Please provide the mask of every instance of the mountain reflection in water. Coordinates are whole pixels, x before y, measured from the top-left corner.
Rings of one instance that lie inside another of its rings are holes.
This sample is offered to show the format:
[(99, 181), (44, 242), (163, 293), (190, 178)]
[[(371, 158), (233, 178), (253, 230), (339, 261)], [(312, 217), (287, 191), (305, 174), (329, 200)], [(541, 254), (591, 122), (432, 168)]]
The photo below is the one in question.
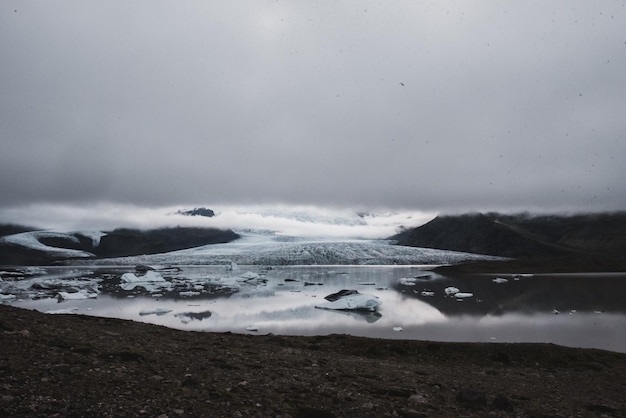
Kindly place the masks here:
[[(58, 267), (41, 269), (20, 279), (2, 282), (3, 300), (15, 306), (46, 311), (62, 309), (90, 315), (121, 318), (158, 324), (185, 330), (302, 335), (317, 335), (335, 333), (375, 337), (447, 341), (549, 342), (571, 346), (590, 347), (626, 352), (626, 307), (622, 296), (626, 287), (626, 274), (512, 275), (477, 275), (460, 279), (442, 276), (428, 270), (428, 266), (283, 266), (279, 267), (241, 266), (233, 271), (225, 266), (181, 266), (158, 271), (145, 286), (138, 285), (127, 291), (122, 288), (122, 274), (133, 272), (139, 281), (142, 276), (131, 267), (91, 267), (87, 268)], [(343, 289), (353, 289), (362, 294), (377, 296), (382, 303), (377, 312), (333, 311), (314, 308), (327, 296)], [(96, 299), (80, 299), (78, 292), (84, 291), (86, 295), (95, 289), (99, 291)], [(59, 298), (59, 292), (65, 292), (67, 299)]]

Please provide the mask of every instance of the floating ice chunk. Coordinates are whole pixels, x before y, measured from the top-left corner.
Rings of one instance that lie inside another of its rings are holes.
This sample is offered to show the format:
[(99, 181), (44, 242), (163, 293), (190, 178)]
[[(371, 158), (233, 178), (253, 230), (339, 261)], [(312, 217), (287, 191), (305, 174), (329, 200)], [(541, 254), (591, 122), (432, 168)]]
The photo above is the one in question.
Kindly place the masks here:
[(145, 275), (141, 276), (137, 276), (133, 273), (126, 273), (122, 275), (120, 287), (127, 291), (132, 290), (139, 286), (145, 288), (147, 291), (152, 292), (157, 291), (158, 289), (171, 287), (171, 284), (164, 279), (158, 272), (152, 271), (147, 271)]
[(495, 278), (491, 281), (497, 284), (501, 284), (509, 282), (507, 281), (509, 280), (504, 278), (498, 277)]
[(435, 292), (431, 291), (423, 291), (422, 290), (421, 295), (425, 297), (430, 297), (435, 296)]
[(183, 291), (179, 292), (179, 295), (184, 297), (188, 297), (200, 295), (201, 293), (197, 291)]
[(49, 310), (44, 313), (48, 314), (77, 314), (78, 312), (78, 308), (76, 307), (71, 308), (59, 309), (53, 310)]
[(239, 270), (239, 266), (233, 261), (231, 261), (229, 266), (227, 268), (228, 271), (237, 271)]
[(444, 291), (446, 294), (447, 295), (455, 295), (455, 294), (460, 292), (460, 290), (458, 288), (454, 287), (448, 287), (444, 289)]
[(16, 299), (16, 296), (12, 294), (0, 294), (0, 301), (4, 302), (5, 301), (10, 301)]
[(416, 284), (416, 278), (400, 278), (399, 281), (400, 284), (406, 286), (415, 286)]
[(252, 272), (248, 271), (248, 272), (243, 273), (240, 277), (247, 280), (257, 279), (259, 276), (259, 274)]
[(252, 325), (250, 325), (246, 327), (246, 330), (250, 332), (257, 332), (258, 330), (258, 328)]
[(474, 295), (473, 293), (465, 292), (458, 292), (453, 295), (458, 299), (472, 298)]
[(171, 312), (173, 311), (171, 309), (163, 308), (157, 308), (155, 309), (145, 309), (140, 311), (139, 314), (141, 316), (151, 315), (153, 314), (158, 316), (162, 316)]
[(372, 295), (362, 294), (355, 290), (342, 290), (342, 291), (326, 296), (326, 299), (330, 301), (314, 306), (317, 308), (335, 310), (355, 310), (376, 311), (381, 304), (382, 303), (378, 297)]
[(58, 292), (57, 296), (59, 300), (80, 300), (93, 299), (97, 298), (97, 293), (87, 290), (79, 290), (81, 291), (71, 293), (69, 292)]
[(394, 328), (393, 326), (393, 331), (398, 332), (404, 331), (403, 330), (403, 328), (399, 326), (395, 326)]
[(559, 310), (555, 308), (555, 309), (552, 310), (552, 313), (555, 314), (559, 314), (560, 312)]

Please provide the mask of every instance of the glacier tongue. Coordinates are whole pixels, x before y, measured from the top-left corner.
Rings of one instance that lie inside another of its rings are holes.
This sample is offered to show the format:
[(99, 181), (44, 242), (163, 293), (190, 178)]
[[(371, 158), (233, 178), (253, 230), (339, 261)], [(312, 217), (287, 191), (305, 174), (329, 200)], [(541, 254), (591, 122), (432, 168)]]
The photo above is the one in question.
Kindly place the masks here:
[(124, 265), (141, 264), (152, 264), (205, 265), (224, 264), (229, 266), (246, 265), (398, 265), (421, 264), (453, 264), (466, 261), (494, 259), (499, 258), (475, 254), (424, 248), (409, 247), (393, 245), (388, 240), (348, 239), (317, 239), (294, 237), (246, 231), (239, 240), (223, 244), (216, 244), (168, 253), (111, 259), (98, 261), (99, 264), (120, 264)]

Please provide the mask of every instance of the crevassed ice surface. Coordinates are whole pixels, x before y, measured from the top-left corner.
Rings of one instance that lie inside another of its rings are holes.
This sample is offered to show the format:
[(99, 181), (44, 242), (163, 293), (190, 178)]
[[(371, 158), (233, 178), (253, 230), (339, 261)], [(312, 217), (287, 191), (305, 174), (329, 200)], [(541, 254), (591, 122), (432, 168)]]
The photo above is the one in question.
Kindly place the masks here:
[(184, 250), (160, 254), (115, 258), (97, 261), (99, 263), (114, 264), (162, 264), (191, 265), (224, 264), (232, 262), (244, 265), (323, 265), (346, 264), (369, 265), (409, 264), (450, 264), (473, 260), (486, 260), (499, 258), (476, 254), (425, 248), (418, 248), (393, 245), (388, 240), (336, 239), (317, 239), (282, 236), (269, 233), (249, 233), (243, 233), (242, 238), (232, 242), (223, 244), (215, 244)]

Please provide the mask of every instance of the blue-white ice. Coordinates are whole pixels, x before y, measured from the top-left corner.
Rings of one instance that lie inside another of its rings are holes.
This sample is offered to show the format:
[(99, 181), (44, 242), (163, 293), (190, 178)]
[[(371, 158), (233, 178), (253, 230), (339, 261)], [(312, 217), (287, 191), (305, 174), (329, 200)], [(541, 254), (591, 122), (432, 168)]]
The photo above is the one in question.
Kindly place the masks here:
[(425, 248), (410, 247), (394, 245), (388, 240), (317, 238), (308, 238), (284, 236), (270, 233), (248, 232), (242, 233), (242, 238), (229, 243), (208, 245), (191, 249), (160, 254), (115, 258), (97, 262), (106, 264), (125, 265), (147, 264), (152, 265), (206, 265), (235, 263), (239, 265), (385, 265), (452, 264), (468, 261), (499, 259), (495, 257), (476, 254)]

